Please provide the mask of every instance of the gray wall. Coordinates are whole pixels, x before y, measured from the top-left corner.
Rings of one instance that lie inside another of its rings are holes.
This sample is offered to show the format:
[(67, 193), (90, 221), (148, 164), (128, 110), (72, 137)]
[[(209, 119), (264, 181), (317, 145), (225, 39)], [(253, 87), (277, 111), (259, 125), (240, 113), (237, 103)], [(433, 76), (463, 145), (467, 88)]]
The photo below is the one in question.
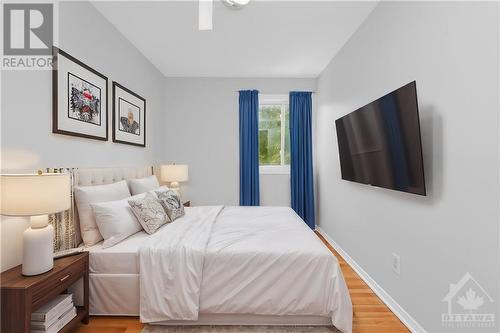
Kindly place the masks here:
[[(239, 160), (238, 89), (257, 89), (264, 94), (287, 94), (291, 90), (315, 90), (316, 79), (237, 79), (215, 78), (166, 78), (166, 108), (168, 112), (165, 128), (167, 138), (165, 148), (168, 153), (168, 160), (188, 164), (190, 168), (190, 182), (183, 185), (183, 195), (197, 205), (216, 204), (237, 205), (239, 201)], [(289, 175), (261, 175), (261, 205), (290, 205)]]
[[(442, 300), (449, 290), (449, 284), (457, 282), (466, 272), (470, 272), (498, 303), (499, 297), (499, 93), (499, 9), (497, 3), (448, 2), (444, 3), (418, 2), (381, 2), (319, 77), (315, 140), (319, 224), (365, 271), (429, 332), (442, 332), (441, 314), (448, 310)], [(428, 190), (428, 197), (422, 197), (358, 184), (341, 180), (334, 120), (412, 80), (416, 80), (420, 110), (424, 159)], [(391, 252), (401, 255), (401, 274), (398, 278), (391, 270)]]
[[(125, 166), (159, 164), (163, 162), (166, 153), (163, 147), (165, 111), (164, 86), (164, 76), (88, 2), (61, 2), (59, 6), (59, 47), (108, 77), (108, 111), (111, 119), (111, 81), (115, 80), (145, 98), (147, 102), (147, 147), (143, 148), (113, 143), (52, 134), (52, 77), (50, 71), (3, 71), (1, 81), (1, 106), (2, 172), (17, 171), (33, 171), (39, 168), (65, 166), (69, 167), (100, 166)], [(21, 253), (21, 233), (28, 225), (27, 219), (11, 218), (3, 218), (1, 226), (2, 238), (1, 269), (4, 270), (20, 263)]]

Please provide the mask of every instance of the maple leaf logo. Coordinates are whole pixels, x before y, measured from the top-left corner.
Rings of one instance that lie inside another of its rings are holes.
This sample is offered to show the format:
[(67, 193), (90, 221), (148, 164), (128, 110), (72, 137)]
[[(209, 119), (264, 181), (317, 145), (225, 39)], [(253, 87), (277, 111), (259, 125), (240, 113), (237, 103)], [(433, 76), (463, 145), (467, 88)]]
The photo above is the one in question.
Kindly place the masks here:
[(468, 311), (476, 310), (482, 305), (483, 305), (484, 301), (483, 297), (478, 296), (475, 291), (470, 288), (469, 288), (465, 295), (466, 296), (460, 296), (457, 301), (458, 304), (462, 306), (465, 310), (470, 310)]

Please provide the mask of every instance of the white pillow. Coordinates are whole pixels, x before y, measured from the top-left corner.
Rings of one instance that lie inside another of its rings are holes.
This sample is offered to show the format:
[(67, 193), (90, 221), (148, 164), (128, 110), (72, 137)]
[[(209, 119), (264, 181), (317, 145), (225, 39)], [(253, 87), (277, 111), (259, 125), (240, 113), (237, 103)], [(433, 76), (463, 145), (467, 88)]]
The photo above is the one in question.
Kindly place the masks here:
[(103, 238), (99, 231), (94, 218), (92, 209), (90, 205), (91, 203), (95, 203), (118, 200), (131, 197), (126, 181), (121, 181), (113, 184), (79, 187), (75, 187), (75, 199), (78, 211), (81, 233), (83, 241), (86, 246), (90, 246), (95, 244), (102, 240)]
[(160, 185), (155, 175), (139, 179), (133, 179), (129, 180), (129, 184), (130, 190), (132, 195), (135, 195), (158, 189)]
[(137, 219), (128, 202), (130, 200), (136, 200), (143, 199), (148, 193), (144, 193), (135, 196), (120, 200), (100, 203), (95, 203), (91, 204), (94, 214), (95, 220), (101, 234), (104, 239), (103, 248), (108, 248), (118, 243), (128, 237), (142, 230), (142, 226)]

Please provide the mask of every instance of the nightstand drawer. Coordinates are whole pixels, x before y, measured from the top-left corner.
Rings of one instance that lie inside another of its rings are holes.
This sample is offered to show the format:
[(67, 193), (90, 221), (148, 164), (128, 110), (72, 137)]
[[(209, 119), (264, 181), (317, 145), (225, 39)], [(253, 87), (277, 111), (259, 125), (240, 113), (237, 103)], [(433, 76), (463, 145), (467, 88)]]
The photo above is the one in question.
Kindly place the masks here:
[(59, 294), (70, 286), (83, 276), (82, 272), (85, 272), (85, 265), (86, 261), (82, 261), (74, 265), (68, 267), (54, 274), (51, 278), (46, 280), (42, 282), (33, 290), (32, 295), (32, 304), (34, 308), (44, 303), (55, 295)]

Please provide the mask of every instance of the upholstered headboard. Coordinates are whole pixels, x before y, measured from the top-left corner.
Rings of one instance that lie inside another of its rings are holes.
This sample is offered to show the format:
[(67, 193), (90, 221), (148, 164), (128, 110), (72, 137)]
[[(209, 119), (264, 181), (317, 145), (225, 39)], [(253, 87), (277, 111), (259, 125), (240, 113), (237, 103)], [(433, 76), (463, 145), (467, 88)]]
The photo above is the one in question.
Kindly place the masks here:
[[(116, 167), (94, 168), (80, 168), (74, 169), (74, 178), (73, 182), (74, 186), (89, 186), (109, 184), (121, 181), (146, 177), (154, 174), (154, 168), (151, 166), (142, 166), (140, 167)], [(77, 244), (82, 243), (78, 213), (75, 205), (75, 211), (74, 217), (75, 227), (75, 233)]]
[(131, 167), (109, 168), (86, 168), (76, 169), (74, 182), (74, 186), (88, 186), (108, 184), (114, 183), (122, 180), (126, 180), (146, 177), (153, 174), (153, 167), (149, 166), (143, 167)]

